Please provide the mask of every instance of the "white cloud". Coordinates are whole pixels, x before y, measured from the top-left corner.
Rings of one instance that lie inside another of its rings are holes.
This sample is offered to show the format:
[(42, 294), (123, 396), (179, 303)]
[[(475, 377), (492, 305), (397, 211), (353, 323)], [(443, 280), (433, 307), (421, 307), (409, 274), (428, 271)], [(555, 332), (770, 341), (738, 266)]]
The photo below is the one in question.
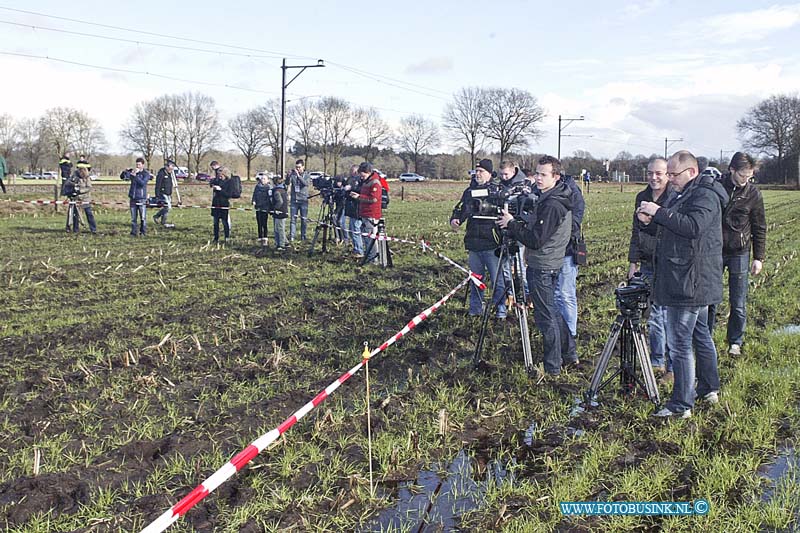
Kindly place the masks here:
[(716, 16), (702, 24), (702, 38), (727, 44), (744, 41), (760, 40), (771, 36), (774, 32), (790, 28), (800, 23), (800, 4), (773, 6), (769, 8), (745, 12), (730, 13)]

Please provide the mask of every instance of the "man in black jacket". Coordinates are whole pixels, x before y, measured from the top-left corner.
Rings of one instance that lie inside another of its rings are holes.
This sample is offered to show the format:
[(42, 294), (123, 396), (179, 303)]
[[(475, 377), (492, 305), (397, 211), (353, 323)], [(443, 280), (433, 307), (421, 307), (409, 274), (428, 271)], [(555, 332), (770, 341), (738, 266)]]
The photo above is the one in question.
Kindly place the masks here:
[[(765, 256), (767, 227), (765, 217), (765, 211), (761, 192), (750, 182), (756, 166), (755, 161), (750, 155), (736, 151), (731, 160), (728, 173), (720, 180), (731, 199), (723, 213), (722, 227), (723, 243), (723, 267), (728, 269), (730, 313), (728, 319), (726, 339), (729, 346), (729, 355), (740, 356), (746, 322), (746, 300), (748, 289), (748, 274), (757, 275), (761, 272)], [(716, 321), (715, 313), (716, 309), (713, 305), (709, 310), (709, 324), (712, 331)], [(750, 253), (751, 245), (753, 256), (752, 264), (750, 260)]]
[[(654, 274), (654, 257), (656, 246), (656, 236), (650, 234), (644, 230), (645, 226), (639, 221), (636, 211), (643, 202), (654, 202), (661, 206), (666, 205), (671, 195), (667, 173), (667, 159), (656, 157), (649, 161), (647, 169), (648, 186), (637, 194), (635, 201), (635, 205), (628, 257), (629, 264), (628, 279), (632, 278), (637, 270), (652, 285)], [(672, 377), (672, 365), (669, 357), (664, 328), (664, 310), (661, 306), (653, 304), (647, 321), (651, 363), (655, 371), (666, 372), (664, 380), (669, 381)]]
[(722, 296), (722, 212), (729, 198), (721, 184), (706, 176), (699, 178), (696, 158), (689, 151), (678, 151), (668, 160), (667, 174), (676, 196), (666, 207), (653, 202), (642, 202), (637, 210), (639, 219), (651, 234), (658, 235), (655, 256), (654, 302), (665, 307), (666, 334), (674, 371), (674, 385), (671, 398), (655, 416), (689, 418), (696, 397), (711, 403), (717, 403), (720, 384), (717, 365), (717, 353), (708, 326), (708, 305), (720, 303)]
[[(477, 218), (479, 203), (490, 194), (493, 165), (490, 159), (481, 159), (477, 165), (474, 181), (463, 193), (460, 201), (453, 210), (450, 222), (451, 227), (456, 230), (466, 222), (465, 247), (468, 251), (468, 262), (470, 270), (476, 274), (483, 276), (488, 272), (493, 287), (492, 302), (496, 307), (496, 317), (501, 320), (507, 316), (504, 276), (498, 270), (499, 257), (494, 254), (500, 243), (500, 234), (494, 220)], [(471, 283), (469, 314), (473, 316), (481, 315), (483, 311), (483, 291)]]
[(570, 190), (560, 181), (561, 165), (559, 160), (551, 156), (543, 156), (538, 162), (535, 174), (535, 181), (540, 194), (534, 210), (526, 222), (514, 219), (505, 209), (498, 223), (502, 228), (507, 228), (511, 235), (526, 247), (527, 275), (528, 285), (534, 304), (534, 320), (543, 337), (543, 355), (545, 371), (550, 375), (559, 375), (563, 366), (577, 364), (578, 360), (574, 340), (564, 319), (554, 301), (556, 284), (572, 229), (572, 207)]
[(172, 227), (172, 225), (168, 225), (167, 220), (169, 212), (171, 208), (171, 197), (173, 190), (173, 184), (175, 164), (172, 160), (167, 159), (164, 166), (158, 171), (155, 184), (155, 195), (163, 205), (159, 211), (154, 215), (153, 219), (155, 223), (160, 223), (166, 227)]

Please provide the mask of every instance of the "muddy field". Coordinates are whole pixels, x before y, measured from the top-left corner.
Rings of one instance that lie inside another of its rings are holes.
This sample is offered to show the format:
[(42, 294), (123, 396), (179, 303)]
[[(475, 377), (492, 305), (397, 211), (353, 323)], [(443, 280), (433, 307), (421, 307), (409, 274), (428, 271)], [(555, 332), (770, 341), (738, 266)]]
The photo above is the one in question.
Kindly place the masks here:
[[(771, 482), (760, 474), (779, 451), (792, 448), (800, 423), (799, 336), (775, 331), (800, 321), (797, 219), (800, 193), (766, 191), (769, 243), (765, 274), (751, 282), (747, 346), (742, 358), (721, 357), (722, 403), (697, 410), (692, 420), (665, 422), (650, 418), (653, 407), (643, 396), (625, 400), (611, 388), (602, 392), (599, 406), (583, 412), (576, 408), (615, 315), (613, 289), (625, 276), (631, 205), (637, 185), (620, 192), (618, 187), (595, 187), (587, 197), (586, 234), (591, 262), (579, 274), (579, 366), (554, 379), (538, 380), (524, 373), (517, 320), (491, 321), (483, 370), (475, 371), (470, 361), (479, 324), (467, 316), (463, 292), (369, 364), (373, 481), (370, 485), (365, 376), (361, 371), (242, 470), (180, 519), (169, 531), (670, 531), (787, 529), (796, 521), (800, 490), (788, 473)], [(205, 209), (173, 210), (173, 231), (154, 227), (145, 239), (132, 239), (124, 206), (97, 206), (99, 236), (64, 234), (63, 209), (0, 201), (0, 476), (0, 523), (9, 531), (136, 531), (147, 525), (257, 437), (275, 427), (361, 359), (365, 341), (373, 349), (462, 281), (464, 274), (417, 246), (392, 242), (395, 269), (357, 266), (344, 245), (309, 257), (307, 243), (281, 255), (255, 246), (254, 213), (233, 211), (233, 240), (223, 246), (211, 245), (211, 217)], [(449, 231), (447, 217), (464, 184), (404, 184), (395, 183), (387, 218), (388, 234), (416, 241), (424, 238), (457, 262), (467, 263), (461, 234)], [(702, 498), (711, 503), (708, 515), (684, 517), (569, 517), (561, 515), (559, 501), (691, 501)], [(28, 185), (10, 189), (10, 199), (49, 199), (53, 189)], [(125, 201), (126, 185), (98, 185), (95, 201)], [(203, 205), (210, 199), (206, 186), (182, 188), (186, 205)], [(727, 306), (714, 340), (722, 347)], [(541, 353), (540, 337), (533, 333), (534, 357)], [(247, 207), (247, 189), (238, 205)]]

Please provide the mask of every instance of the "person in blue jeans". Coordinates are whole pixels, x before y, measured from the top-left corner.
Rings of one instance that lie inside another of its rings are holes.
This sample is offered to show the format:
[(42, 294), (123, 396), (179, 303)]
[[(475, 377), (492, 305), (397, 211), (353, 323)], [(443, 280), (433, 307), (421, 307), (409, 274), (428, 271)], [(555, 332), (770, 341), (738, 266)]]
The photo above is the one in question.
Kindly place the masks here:
[(720, 383), (717, 365), (717, 354), (708, 325), (708, 306), (719, 303), (722, 298), (722, 212), (728, 201), (728, 196), (721, 184), (708, 176), (699, 177), (697, 159), (689, 151), (678, 151), (667, 162), (667, 176), (676, 195), (664, 207), (655, 202), (642, 201), (637, 211), (637, 217), (649, 234), (659, 236), (655, 252), (655, 283), (653, 292), (655, 304), (664, 307), (666, 337), (672, 359), (674, 378), (672, 394), (663, 409), (654, 414), (658, 417), (690, 418), (697, 398), (709, 403), (718, 403)]
[[(464, 239), (465, 247), (468, 251), (468, 263), (471, 271), (483, 277), (484, 282), (490, 280), (493, 287), (491, 303), (495, 306), (495, 315), (499, 320), (507, 317), (507, 307), (505, 301), (505, 278), (499, 270), (499, 258), (495, 253), (500, 243), (500, 232), (492, 219), (473, 218), (478, 214), (478, 207), (481, 200), (486, 198), (492, 185), (491, 183), (493, 164), (488, 158), (479, 161), (476, 167), (475, 179), (463, 193), (461, 199), (454, 209), (450, 219), (450, 225), (455, 231), (465, 224), (466, 230)], [(470, 289), (469, 315), (478, 316), (483, 313), (483, 291), (472, 282)], [(489, 278), (484, 277), (488, 271)]]
[(574, 337), (570, 333), (566, 322), (555, 304), (555, 294), (556, 284), (572, 229), (572, 207), (571, 192), (561, 180), (561, 162), (553, 156), (544, 156), (539, 159), (535, 172), (535, 181), (539, 194), (533, 210), (526, 221), (517, 220), (505, 209), (497, 222), (499, 226), (507, 229), (511, 236), (525, 246), (526, 272), (530, 294), (534, 304), (534, 320), (542, 335), (544, 368), (546, 373), (552, 376), (559, 375), (563, 367), (579, 364)]
[(151, 175), (145, 168), (146, 162), (144, 158), (140, 157), (136, 159), (136, 168), (135, 172), (131, 169), (128, 173), (131, 182), (128, 193), (131, 216), (131, 235), (135, 236), (139, 235), (146, 236), (146, 209), (148, 196), (147, 195), (147, 182), (151, 179)]
[[(638, 220), (636, 212), (643, 201), (654, 202), (662, 206), (668, 202), (671, 193), (667, 176), (667, 160), (659, 157), (654, 157), (649, 162), (647, 168), (648, 186), (636, 195), (628, 257), (629, 264), (628, 279), (632, 278), (638, 270), (652, 289), (654, 273), (654, 257), (657, 239), (643, 230), (643, 224)], [(650, 312), (647, 322), (651, 364), (656, 372), (664, 372), (662, 380), (669, 383), (673, 378), (671, 362), (664, 329), (664, 311), (662, 307), (651, 303)]]
[[(723, 213), (723, 267), (728, 270), (730, 313), (728, 319), (726, 337), (730, 355), (740, 356), (746, 322), (746, 301), (748, 289), (748, 274), (758, 275), (762, 270), (765, 257), (767, 228), (763, 199), (759, 190), (750, 182), (756, 166), (755, 161), (750, 155), (737, 151), (732, 157), (729, 167), (729, 173), (722, 177), (721, 182), (730, 197), (730, 201)], [(709, 327), (713, 330), (716, 320), (716, 305), (709, 308)], [(750, 257), (751, 247), (753, 259), (751, 264)]]
[(289, 179), (291, 187), (290, 221), (289, 242), (293, 241), (296, 233), (297, 218), (300, 217), (301, 238), (304, 242), (307, 238), (307, 227), (310, 175), (305, 171), (304, 160), (298, 159), (295, 164), (295, 168), (290, 175)]
[(581, 234), (581, 226), (585, 210), (585, 202), (580, 187), (571, 176), (565, 175), (559, 179), (571, 191), (572, 209), (572, 222), (571, 237), (566, 249), (561, 268), (556, 281), (555, 303), (568, 326), (570, 333), (573, 337), (577, 337), (578, 306), (576, 285), (577, 281), (578, 267), (576, 256), (577, 252), (576, 246)]
[(364, 251), (363, 238), (360, 234), (362, 230), (362, 224), (358, 213), (359, 203), (348, 195), (352, 191), (359, 192), (361, 185), (361, 178), (358, 172), (358, 165), (352, 165), (350, 169), (350, 175), (346, 181), (344, 187), (346, 195), (343, 216), (347, 217), (347, 228), (349, 231), (348, 235), (353, 245), (353, 251), (352, 255), (357, 259), (363, 258)]

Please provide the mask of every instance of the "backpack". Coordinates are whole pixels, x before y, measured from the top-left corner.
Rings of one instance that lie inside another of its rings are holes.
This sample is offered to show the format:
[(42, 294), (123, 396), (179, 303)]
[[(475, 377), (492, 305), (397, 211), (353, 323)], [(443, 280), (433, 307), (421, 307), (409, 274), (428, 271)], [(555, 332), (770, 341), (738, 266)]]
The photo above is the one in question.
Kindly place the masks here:
[(381, 193), (381, 208), (385, 210), (388, 206), (390, 202), (389, 192), (386, 188), (382, 188)]
[(236, 199), (240, 198), (242, 193), (242, 189), (241, 180), (240, 176), (234, 175), (230, 177), (231, 183), (231, 192), (230, 197)]

